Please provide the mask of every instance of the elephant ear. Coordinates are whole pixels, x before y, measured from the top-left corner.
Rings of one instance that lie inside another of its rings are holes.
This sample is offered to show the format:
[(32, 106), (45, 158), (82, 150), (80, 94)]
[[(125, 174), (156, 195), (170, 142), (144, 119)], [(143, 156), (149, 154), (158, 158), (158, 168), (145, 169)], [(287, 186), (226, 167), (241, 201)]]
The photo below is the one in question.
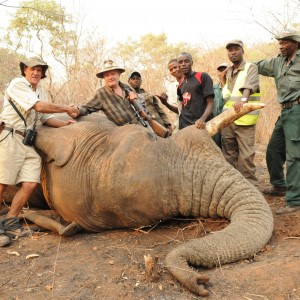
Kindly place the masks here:
[(73, 135), (70, 130), (67, 130), (69, 126), (58, 128), (53, 128), (41, 126), (38, 131), (36, 142), (36, 147), (41, 154), (43, 160), (47, 162), (47, 163), (52, 162), (57, 166), (60, 167), (64, 166), (69, 160), (73, 154), (75, 147), (75, 141)]

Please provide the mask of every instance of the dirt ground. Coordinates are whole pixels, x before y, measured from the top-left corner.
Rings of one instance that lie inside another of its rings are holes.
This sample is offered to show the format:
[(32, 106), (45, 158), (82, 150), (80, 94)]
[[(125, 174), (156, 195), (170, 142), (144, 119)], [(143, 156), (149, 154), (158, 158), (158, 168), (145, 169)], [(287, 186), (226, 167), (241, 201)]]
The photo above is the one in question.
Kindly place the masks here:
[[(199, 219), (179, 220), (174, 219), (160, 224), (152, 228), (143, 228), (143, 230), (120, 230), (108, 231), (96, 234), (81, 233), (69, 238), (62, 237), (54, 233), (41, 231), (30, 237), (21, 238), (13, 242), (10, 246), (0, 249), (0, 299), (31, 299), (109, 299), (169, 300), (174, 299), (178, 300), (201, 299), (189, 292), (173, 279), (165, 268), (164, 260), (167, 252), (176, 246), (190, 239), (198, 238), (208, 233), (222, 229), (227, 224), (226, 220)], [(210, 276), (210, 282), (208, 287), (210, 294), (206, 299), (238, 300), (242, 299), (255, 300), (267, 299), (272, 300), (293, 300), (300, 299), (300, 212), (280, 217), (275, 215), (275, 229), (272, 238), (266, 247), (254, 257), (250, 259), (208, 270), (199, 270)], [(265, 147), (258, 147), (256, 159), (260, 184), (259, 189), (269, 184), (265, 162)], [(158, 268), (159, 278), (155, 282), (147, 280), (145, 274), (145, 263), (144, 256), (148, 254), (152, 257), (158, 257)], [(284, 198), (266, 198), (273, 211), (284, 204)]]

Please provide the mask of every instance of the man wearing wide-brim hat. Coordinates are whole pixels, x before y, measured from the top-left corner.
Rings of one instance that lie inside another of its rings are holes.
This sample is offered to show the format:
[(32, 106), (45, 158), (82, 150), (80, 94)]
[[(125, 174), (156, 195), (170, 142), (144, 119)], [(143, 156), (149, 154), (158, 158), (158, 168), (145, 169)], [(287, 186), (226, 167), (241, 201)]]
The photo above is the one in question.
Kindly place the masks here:
[(95, 75), (99, 78), (104, 79), (104, 86), (97, 90), (93, 98), (86, 103), (80, 107), (79, 111), (81, 116), (90, 114), (91, 113), (99, 111), (103, 111), (107, 118), (119, 126), (127, 124), (138, 124), (138, 120), (135, 115), (130, 103), (129, 98), (133, 100), (138, 96), (134, 93), (128, 91), (131, 89), (129, 85), (125, 84), (120, 81), (120, 75), (126, 70), (123, 68), (118, 66), (114, 61), (110, 60), (105, 60), (102, 69)]
[[(267, 188), (262, 191), (269, 196), (285, 196), (286, 205), (275, 212), (279, 214), (291, 213), (300, 210), (300, 52), (299, 48), (300, 42), (300, 35), (296, 30), (287, 29), (275, 36), (279, 43), (280, 55), (269, 60), (262, 60), (257, 62), (259, 74), (274, 78), (277, 90), (278, 101), (281, 106), (281, 115), (277, 121), (268, 145), (266, 156), (268, 171), (270, 176), (271, 188)], [(286, 161), (286, 177), (283, 166)]]
[(0, 117), (1, 128), (0, 133), (0, 200), (2, 201), (4, 191), (8, 185), (21, 185), (13, 199), (10, 208), (2, 207), (0, 202), (0, 246), (6, 246), (12, 241), (10, 240), (31, 233), (25, 228), (21, 226), (18, 216), (20, 212), (30, 197), (40, 180), (41, 164), (41, 158), (31, 144), (32, 141), (26, 133), (31, 132), (34, 128), (38, 119), (45, 125), (55, 127), (60, 127), (68, 125), (75, 122), (73, 120), (62, 121), (46, 113), (58, 113), (65, 112), (74, 117), (79, 113), (78, 109), (71, 106), (55, 104), (47, 102), (47, 92), (40, 84), (40, 80), (46, 77), (46, 73), (48, 66), (40, 57), (34, 57), (20, 62), (21, 78), (16, 78), (11, 81), (5, 92), (3, 107)]

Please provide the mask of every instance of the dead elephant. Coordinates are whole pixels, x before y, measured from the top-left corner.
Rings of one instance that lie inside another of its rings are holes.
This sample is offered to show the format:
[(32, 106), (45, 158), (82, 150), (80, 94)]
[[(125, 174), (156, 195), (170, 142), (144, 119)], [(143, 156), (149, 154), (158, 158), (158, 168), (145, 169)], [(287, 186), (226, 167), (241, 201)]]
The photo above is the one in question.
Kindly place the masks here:
[[(79, 226), (86, 231), (95, 232), (108, 229), (121, 228), (133, 228), (153, 224), (158, 221), (178, 216), (207, 217), (223, 217), (232, 221), (227, 227), (219, 232), (182, 244), (167, 255), (166, 266), (175, 278), (195, 294), (204, 296), (209, 293), (204, 287), (207, 277), (190, 269), (188, 265), (209, 267), (248, 258), (261, 250), (271, 237), (273, 228), (273, 217), (270, 209), (260, 192), (237, 171), (225, 161), (221, 152), (215, 145), (210, 136), (243, 114), (253, 109), (253, 105), (246, 104), (238, 115), (232, 110), (227, 111), (207, 123), (206, 130), (200, 130), (193, 126), (187, 127), (168, 139), (159, 138), (156, 142), (148, 138), (146, 129), (139, 125), (117, 126), (101, 115), (96, 114), (81, 118), (76, 124), (58, 129), (43, 127), (39, 129), (36, 145), (42, 155), (44, 164), (42, 176), (42, 184), (45, 197), (50, 207), (54, 209), (74, 227)], [(56, 230), (56, 225), (52, 224), (49, 228)]]

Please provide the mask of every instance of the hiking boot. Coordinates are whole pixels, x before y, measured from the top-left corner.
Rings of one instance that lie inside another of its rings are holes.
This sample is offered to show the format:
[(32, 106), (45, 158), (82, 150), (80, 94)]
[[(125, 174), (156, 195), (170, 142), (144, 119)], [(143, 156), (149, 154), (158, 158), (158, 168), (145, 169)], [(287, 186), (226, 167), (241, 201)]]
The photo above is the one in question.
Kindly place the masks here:
[(273, 186), (269, 188), (266, 188), (262, 189), (262, 193), (266, 195), (273, 196), (285, 196), (287, 189), (286, 187)]
[(279, 215), (290, 213), (297, 212), (295, 211), (300, 211), (300, 205), (296, 206), (291, 206), (287, 205), (283, 207), (276, 210), (275, 213)]
[(0, 247), (6, 246), (6, 245), (10, 244), (10, 239), (3, 233), (5, 233), (3, 225), (1, 221), (0, 222)]
[(0, 210), (0, 216), (2, 216), (6, 215), (9, 211), (9, 207), (5, 206), (2, 206)]
[(32, 234), (32, 231), (27, 227), (23, 227), (20, 222), (18, 217), (11, 217), (13, 218), (8, 218), (2, 221), (3, 226), (5, 231), (5, 233), (8, 237), (12, 239), (20, 237), (28, 236), (28, 235)]

